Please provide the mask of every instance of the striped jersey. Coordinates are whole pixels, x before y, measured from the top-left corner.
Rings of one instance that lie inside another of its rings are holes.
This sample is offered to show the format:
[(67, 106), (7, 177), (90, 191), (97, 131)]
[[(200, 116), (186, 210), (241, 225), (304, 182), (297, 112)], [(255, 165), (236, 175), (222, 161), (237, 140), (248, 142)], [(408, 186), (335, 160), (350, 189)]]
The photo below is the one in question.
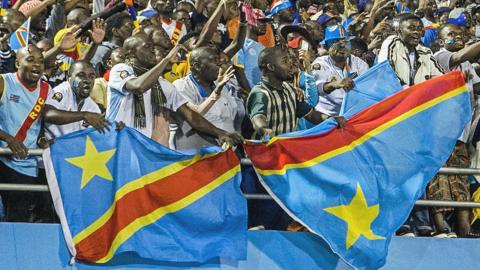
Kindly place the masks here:
[[(0, 128), (5, 132), (16, 138), (20, 141), (28, 148), (37, 148), (37, 141), (41, 128), (41, 112), (44, 106), (49, 89), (49, 85), (43, 81), (39, 81), (34, 89), (30, 89), (22, 84), (16, 73), (1, 74), (4, 80), (4, 85), (3, 94), (0, 98)], [(24, 160), (17, 160), (10, 156), (0, 156), (0, 161), (9, 167), (20, 173), (31, 176), (36, 177), (38, 172), (37, 169), (37, 160), (34, 156)], [(0, 147), (7, 147), (7, 143), (0, 140)]]
[[(259, 82), (251, 91), (247, 100), (247, 112), (251, 120), (255, 115), (263, 115), (267, 118), (268, 127), (274, 131), (275, 135), (291, 132), (296, 130), (297, 128), (298, 119), (308, 114), (313, 108), (304, 101), (299, 101), (297, 98), (297, 94), (293, 88), (288, 83), (284, 82), (282, 89), (276, 89), (272, 86), (268, 85), (264, 82)], [(253, 136), (254, 139), (260, 139), (260, 135), (255, 132)]]

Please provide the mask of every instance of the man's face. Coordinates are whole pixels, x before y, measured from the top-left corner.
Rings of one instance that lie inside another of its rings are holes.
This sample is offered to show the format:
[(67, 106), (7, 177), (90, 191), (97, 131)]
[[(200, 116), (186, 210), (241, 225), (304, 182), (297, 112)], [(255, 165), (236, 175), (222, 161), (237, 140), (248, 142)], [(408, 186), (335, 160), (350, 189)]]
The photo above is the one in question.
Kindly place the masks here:
[(292, 56), (289, 51), (285, 51), (282, 53), (278, 53), (279, 55), (273, 59), (271, 63), (273, 68), (273, 73), (276, 78), (281, 81), (292, 81), (294, 77), (296, 72), (297, 72), (295, 63), (292, 60)]
[(159, 13), (169, 13), (169, 14), (173, 13), (174, 7), (174, 1), (172, 0), (157, 0), (154, 7)]
[(155, 30), (152, 35), (152, 41), (154, 45), (162, 48), (167, 51), (171, 50), (173, 47), (173, 45), (167, 33), (162, 29), (157, 29), (159, 30)]
[(404, 21), (400, 24), (399, 31), (399, 35), (401, 40), (408, 45), (412, 47), (416, 47), (420, 42), (420, 40), (423, 34), (423, 23), (419, 20), (415, 19), (411, 19), (409, 20)]
[(84, 99), (90, 96), (91, 91), (94, 85), (94, 81), (96, 77), (95, 71), (93, 69), (89, 64), (80, 63), (75, 66), (73, 71), (69, 78), (69, 82), (71, 86), (73, 91), (77, 97)]
[(210, 82), (211, 82), (215, 81), (218, 75), (220, 67), (221, 67), (222, 63), (219, 53), (213, 53), (213, 52), (206, 57), (200, 60), (202, 73), (206, 80)]
[(155, 55), (155, 51), (153, 43), (149, 38), (145, 37), (144, 37), (142, 42), (136, 48), (135, 55), (138, 61), (146, 68), (150, 68), (156, 65), (156, 58), (151, 55)]
[(18, 55), (17, 61), (16, 66), (17, 64), (18, 73), (21, 79), (30, 85), (35, 85), (40, 79), (43, 74), (44, 70), (44, 58), (41, 50), (33, 46), (29, 46), (28, 48), (25, 48), (26, 52)]
[(7, 16), (4, 16), (0, 17), (0, 36), (9, 35), (10, 35), (11, 32), (13, 32), (13, 27), (12, 27), (10, 22), (7, 20)]
[(329, 55), (332, 57), (340, 59), (345, 59), (349, 57), (351, 52), (347, 45), (348, 43), (346, 39), (339, 39), (339, 40), (331, 44), (331, 45), (328, 51), (329, 51)]
[(67, 16), (67, 27), (71, 27), (72, 26), (81, 24), (84, 21), (89, 17), (87, 13), (84, 9), (80, 8), (76, 8), (69, 12)]
[(114, 33), (123, 40), (124, 40), (132, 35), (133, 27), (134, 29), (133, 22), (130, 20), (132, 19), (124, 19), (121, 24), (121, 25), (118, 29), (116, 28), (113, 29)]
[(456, 26), (452, 25), (450, 25), (441, 30), (442, 31), (440, 37), (445, 49), (449, 51), (455, 52), (460, 50), (464, 48), (465, 44), (463, 37), (464, 33), (464, 29), (461, 27)]

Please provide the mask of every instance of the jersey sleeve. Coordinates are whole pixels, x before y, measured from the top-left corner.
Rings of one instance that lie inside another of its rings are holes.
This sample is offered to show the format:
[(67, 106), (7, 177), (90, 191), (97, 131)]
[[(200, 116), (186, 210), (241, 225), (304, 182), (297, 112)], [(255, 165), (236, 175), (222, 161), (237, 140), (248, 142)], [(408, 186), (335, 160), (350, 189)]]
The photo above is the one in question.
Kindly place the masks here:
[(162, 88), (163, 91), (166, 98), (166, 102), (165, 106), (169, 109), (173, 111), (177, 111), (178, 108), (187, 103), (187, 100), (181, 95), (179, 93), (173, 84), (172, 84), (165, 80), (161, 79), (160, 81)]
[(248, 97), (247, 102), (247, 113), (251, 120), (254, 116), (258, 115), (262, 115), (267, 116), (268, 98), (265, 93), (262, 92), (257, 90), (257, 91), (252, 90), (252, 91)]
[(128, 95), (128, 91), (125, 87), (126, 82), (132, 79), (136, 78), (136, 76), (132, 67), (128, 65), (121, 63), (123, 64), (118, 64), (113, 67), (110, 73), (110, 78), (108, 84), (108, 85), (111, 90), (111, 91), (115, 91), (120, 93), (124, 95)]

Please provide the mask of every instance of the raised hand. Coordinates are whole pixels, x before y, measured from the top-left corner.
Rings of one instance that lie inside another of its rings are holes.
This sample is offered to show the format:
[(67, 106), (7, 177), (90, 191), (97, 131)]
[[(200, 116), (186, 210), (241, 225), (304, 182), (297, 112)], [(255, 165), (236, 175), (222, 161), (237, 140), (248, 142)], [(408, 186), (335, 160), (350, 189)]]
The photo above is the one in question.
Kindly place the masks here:
[(79, 41), (78, 37), (81, 32), (82, 31), (80, 27), (76, 26), (64, 35), (60, 42), (60, 44), (59, 46), (61, 50), (65, 50), (73, 48)]
[(216, 87), (215, 91), (217, 92), (217, 91), (221, 92), (222, 89), (225, 85), (234, 75), (235, 70), (234, 69), (232, 66), (229, 66), (228, 68), (224, 70), (225, 69), (220, 68), (218, 76), (216, 82)]
[(101, 133), (105, 133), (105, 131), (109, 131), (110, 122), (104, 118), (104, 116), (100, 114), (96, 113), (88, 112), (84, 112), (84, 117), (83, 117), (85, 122), (90, 125), (96, 129)]
[(3, 34), (0, 38), (0, 50), (2, 50), (3, 51), (8, 49), (9, 47), (9, 40), (10, 34), (8, 33), (3, 33)]
[(92, 23), (92, 30), (89, 30), (90, 35), (94, 43), (99, 44), (102, 42), (105, 36), (106, 23), (105, 23), (103, 19), (99, 18), (96, 18)]

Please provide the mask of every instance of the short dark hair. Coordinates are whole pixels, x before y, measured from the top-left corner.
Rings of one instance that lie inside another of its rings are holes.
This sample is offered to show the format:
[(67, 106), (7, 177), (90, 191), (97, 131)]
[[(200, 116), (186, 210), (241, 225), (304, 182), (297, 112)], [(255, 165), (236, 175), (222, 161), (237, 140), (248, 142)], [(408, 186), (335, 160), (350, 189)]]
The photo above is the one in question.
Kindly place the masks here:
[(366, 51), (368, 51), (368, 44), (362, 39), (358, 37), (356, 37), (350, 40), (351, 50), (358, 49), (365, 52)]
[(275, 47), (271, 47), (263, 49), (260, 53), (258, 59), (258, 65), (261, 71), (265, 70), (267, 66), (267, 64), (272, 63), (272, 59), (273, 59), (279, 54), (284, 53), (288, 53), (285, 48), (286, 47), (280, 46), (273, 46)]
[(443, 31), (448, 27), (456, 27), (461, 28), (461, 27), (455, 24), (449, 23), (444, 23), (446, 24), (442, 24), (438, 29), (437, 34), (438, 32), (438, 37), (440, 38)]
[(94, 69), (92, 64), (88, 61), (80, 60), (78, 61), (76, 61), (70, 65), (68, 72), (68, 77), (70, 77), (78, 65), (85, 65), (91, 67), (93, 69)]
[(408, 21), (409, 20), (416, 20), (422, 23), (423, 25), (421, 18), (416, 15), (412, 13), (404, 13), (397, 16), (398, 20), (398, 26), (399, 26), (404, 22)]
[(131, 20), (131, 19), (130, 15), (124, 12), (119, 12), (121, 13), (116, 13), (111, 16), (105, 21), (106, 25), (105, 33), (105, 39), (109, 41), (112, 37), (113, 33), (113, 28), (117, 28), (116, 29), (120, 28), (125, 20)]

